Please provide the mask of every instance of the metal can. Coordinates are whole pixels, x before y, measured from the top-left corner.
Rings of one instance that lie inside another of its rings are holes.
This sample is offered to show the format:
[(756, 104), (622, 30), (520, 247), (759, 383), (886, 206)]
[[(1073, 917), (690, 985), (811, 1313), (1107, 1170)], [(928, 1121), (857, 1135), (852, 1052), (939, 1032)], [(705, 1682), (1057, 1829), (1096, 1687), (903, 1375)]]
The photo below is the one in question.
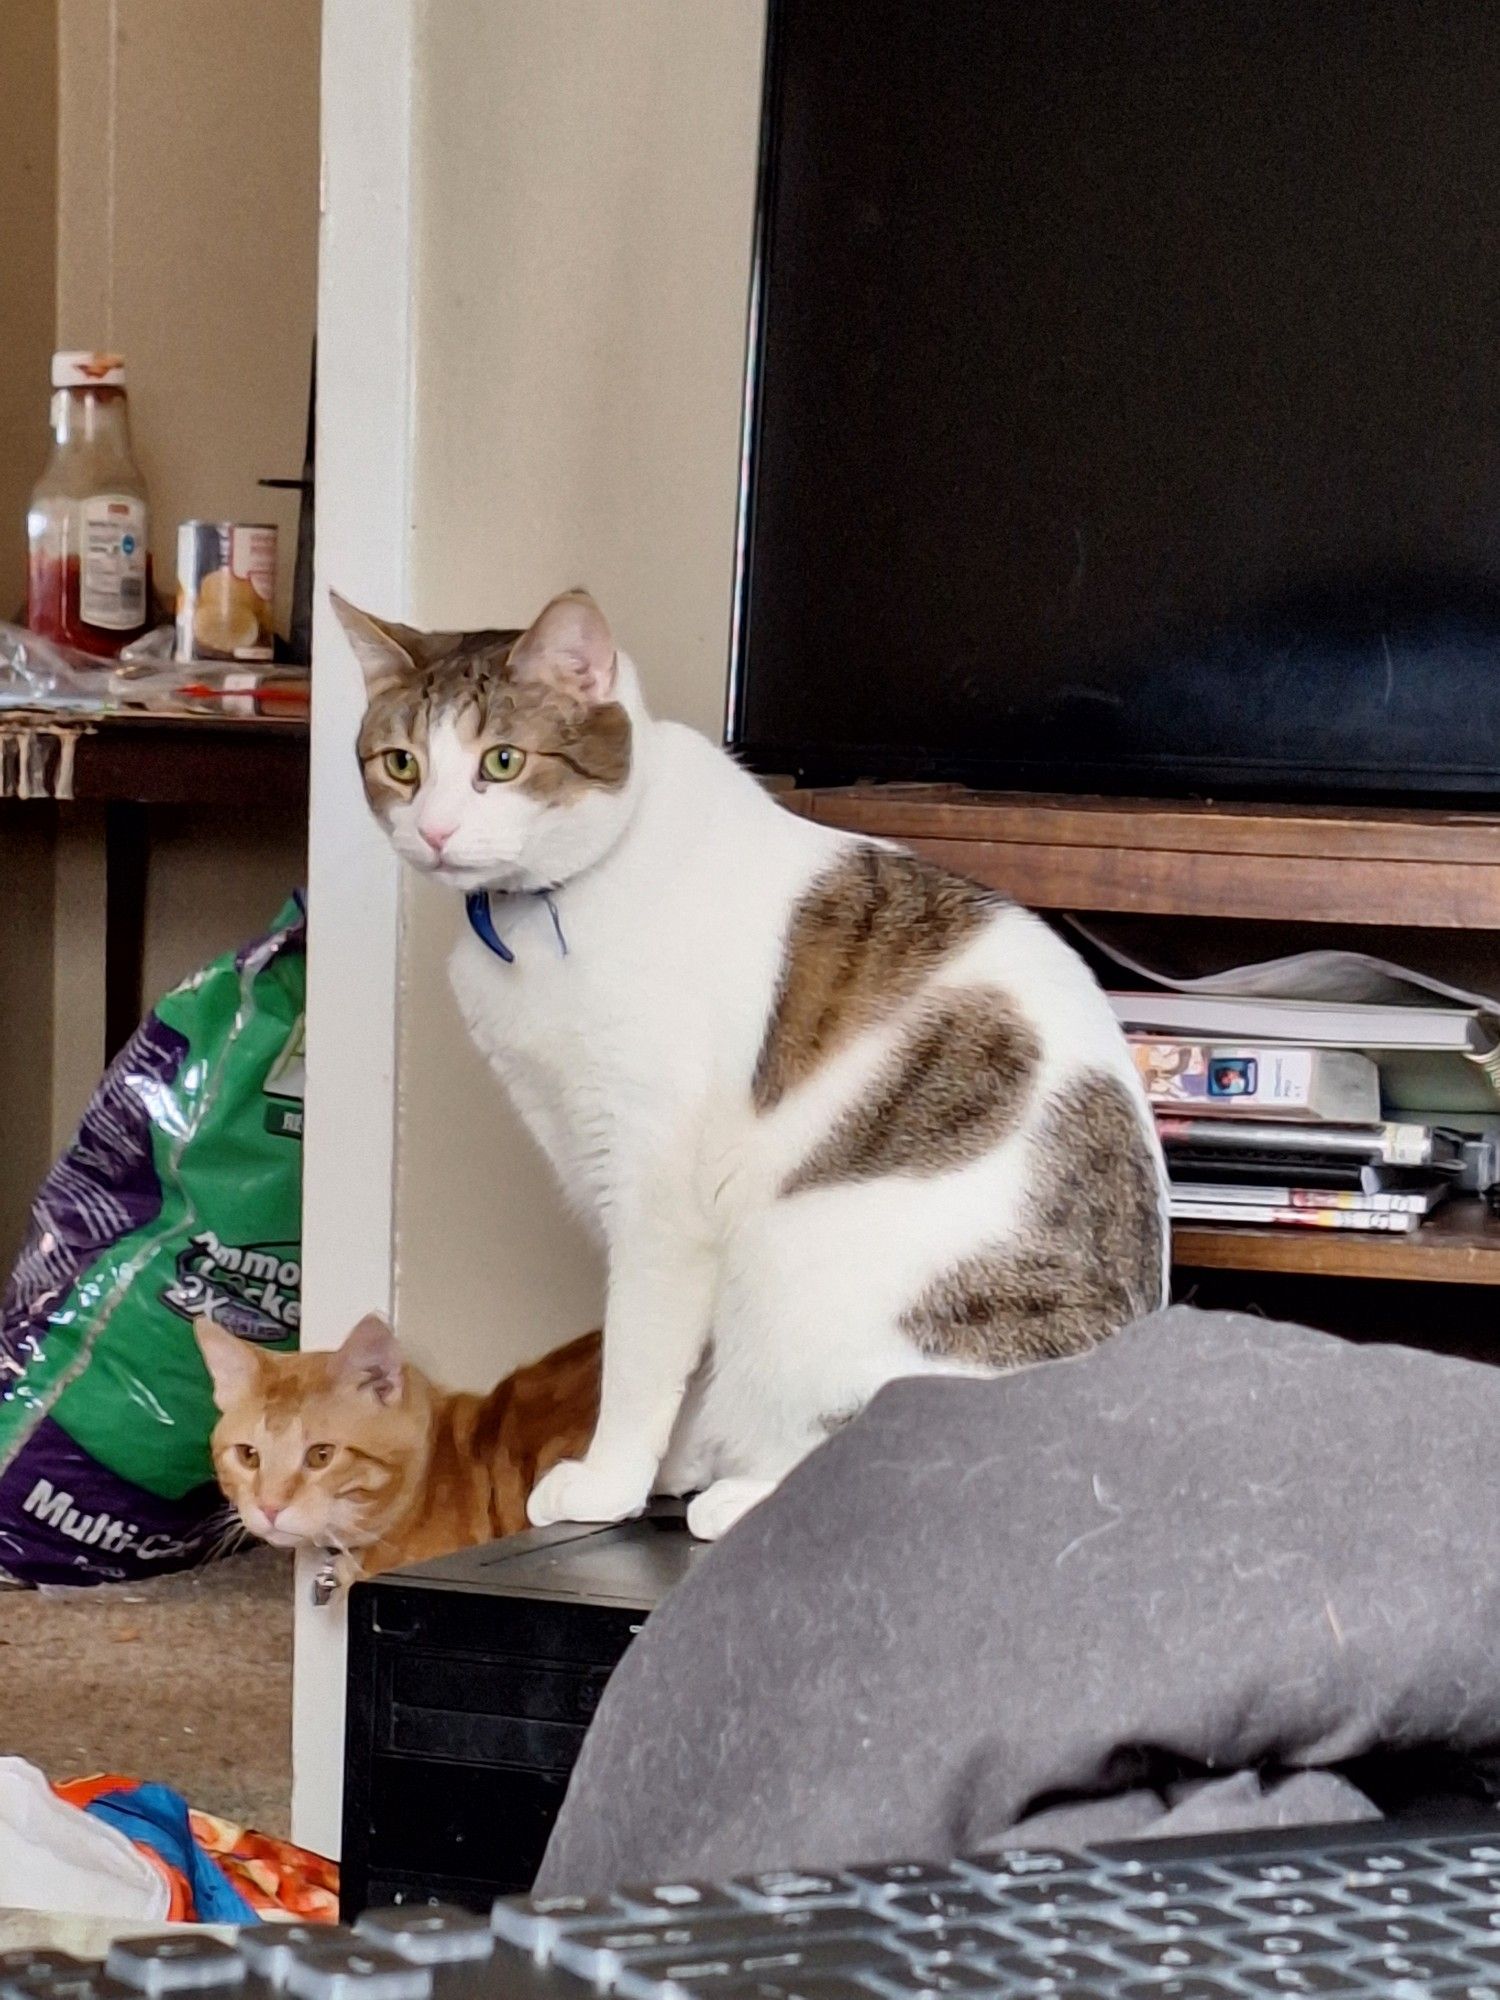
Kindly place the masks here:
[(277, 530), (274, 525), (186, 521), (179, 526), (176, 613), (176, 652), (181, 660), (270, 661), (274, 656), (272, 613), (276, 585)]

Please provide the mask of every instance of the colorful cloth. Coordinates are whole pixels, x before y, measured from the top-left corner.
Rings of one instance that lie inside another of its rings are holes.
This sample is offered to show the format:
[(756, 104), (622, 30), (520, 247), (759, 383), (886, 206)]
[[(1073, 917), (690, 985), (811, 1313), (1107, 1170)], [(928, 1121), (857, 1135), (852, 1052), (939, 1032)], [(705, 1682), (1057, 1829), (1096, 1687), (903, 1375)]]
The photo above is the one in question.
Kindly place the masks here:
[(194, 1810), (189, 1817), (195, 1836), (247, 1900), (257, 1916), (267, 1921), (337, 1922), (339, 1912), (339, 1872), (336, 1864), (311, 1851)]
[(56, 1795), (123, 1833), (164, 1878), (169, 1891), (168, 1921), (240, 1924), (267, 1921), (336, 1922), (338, 1913), (338, 1871), (335, 1864), (309, 1851), (190, 1808), (179, 1794), (162, 1785), (107, 1774), (53, 1785)]

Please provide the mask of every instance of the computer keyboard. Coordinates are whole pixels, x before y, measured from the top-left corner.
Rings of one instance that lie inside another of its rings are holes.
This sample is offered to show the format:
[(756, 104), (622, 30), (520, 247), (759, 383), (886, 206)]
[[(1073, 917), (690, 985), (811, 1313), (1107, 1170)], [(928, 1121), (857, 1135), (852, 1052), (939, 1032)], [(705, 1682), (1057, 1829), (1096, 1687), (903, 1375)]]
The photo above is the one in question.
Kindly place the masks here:
[(0, 1954), (0, 2000), (157, 2000), (159, 1996), (236, 1993), (253, 2000), (586, 2000), (589, 1994), (640, 2000), (966, 2000), (1038, 1994), (1065, 2000), (1321, 2000), (1391, 1994), (1402, 2000), (1500, 2000), (1500, 1834), (1468, 1825), (1399, 1837), (1368, 1826), (1082, 1851), (1010, 1850), (941, 1863), (896, 1861), (832, 1871), (773, 1870), (718, 1883), (670, 1882), (625, 1887), (607, 1896), (502, 1899), (488, 1918), (453, 1908), (415, 1904), (365, 1914), (354, 1928), (268, 1924), (238, 1933), (231, 1944), (191, 1931), (118, 1943), (99, 1967), (51, 1950)]

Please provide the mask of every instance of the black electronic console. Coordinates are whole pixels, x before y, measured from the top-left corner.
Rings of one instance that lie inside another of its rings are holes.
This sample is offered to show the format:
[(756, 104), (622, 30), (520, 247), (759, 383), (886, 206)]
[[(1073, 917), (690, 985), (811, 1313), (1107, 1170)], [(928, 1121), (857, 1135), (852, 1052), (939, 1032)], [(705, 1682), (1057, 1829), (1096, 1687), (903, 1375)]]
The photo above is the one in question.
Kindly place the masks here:
[(355, 1586), (350, 1595), (341, 1906), (346, 1922), (370, 1906), (434, 1899), (486, 1912), (495, 1896), (523, 1891), (531, 1886), (586, 1729), (610, 1675), (648, 1615), (687, 1570), (700, 1546), (688, 1535), (679, 1508), (662, 1508), (635, 1522), (600, 1528), (569, 1526), (538, 1530), (386, 1574)]

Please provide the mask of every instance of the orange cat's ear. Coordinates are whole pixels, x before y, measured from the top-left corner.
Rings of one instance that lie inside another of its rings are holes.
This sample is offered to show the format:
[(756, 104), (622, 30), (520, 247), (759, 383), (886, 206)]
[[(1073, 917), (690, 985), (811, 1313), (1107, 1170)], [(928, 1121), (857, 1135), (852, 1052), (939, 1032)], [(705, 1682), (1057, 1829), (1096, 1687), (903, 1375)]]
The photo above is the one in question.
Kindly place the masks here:
[(194, 1322), (194, 1334), (210, 1375), (215, 1403), (221, 1413), (254, 1391), (260, 1377), (261, 1361), (258, 1353), (207, 1317), (199, 1317)]
[(600, 608), (586, 592), (574, 591), (553, 599), (514, 647), (506, 664), (517, 680), (544, 680), (589, 705), (606, 702), (613, 697), (616, 678), (616, 647)]
[(382, 1404), (389, 1404), (401, 1396), (405, 1377), (404, 1361), (393, 1331), (382, 1315), (373, 1313), (365, 1316), (348, 1335), (338, 1352), (336, 1359), (339, 1376), (351, 1386), (371, 1394)]
[(421, 648), (421, 635), (411, 628), (377, 618), (359, 609), (336, 592), (329, 591), (330, 601), (364, 674), (367, 693), (370, 698), (416, 672)]

